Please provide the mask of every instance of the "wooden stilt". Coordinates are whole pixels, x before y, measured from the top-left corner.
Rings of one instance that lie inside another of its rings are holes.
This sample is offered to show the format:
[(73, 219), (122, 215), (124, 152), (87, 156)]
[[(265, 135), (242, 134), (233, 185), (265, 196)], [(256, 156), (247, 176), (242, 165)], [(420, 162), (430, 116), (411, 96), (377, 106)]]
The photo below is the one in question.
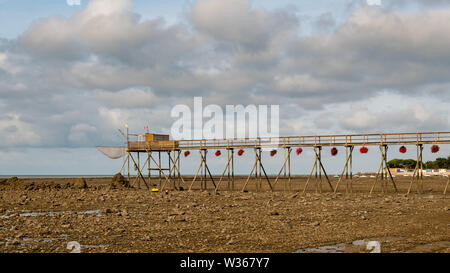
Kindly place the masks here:
[(263, 172), (267, 182), (271, 190), (272, 191), (273, 191), (273, 187), (268, 177), (264, 167), (261, 161), (261, 154), (258, 155), (257, 149), (261, 149), (260, 148), (256, 148), (255, 151), (256, 156), (257, 154), (257, 162), (256, 160), (251, 171), (242, 189), (242, 192), (244, 192), (251, 176), (252, 176), (253, 172), (257, 167), (258, 162), (258, 160), (261, 167), (262, 171)]
[[(180, 174), (179, 164), (180, 160), (180, 152), (178, 152), (178, 154), (174, 161), (174, 159), (171, 157), (169, 157), (170, 161), (172, 162), (171, 169), (170, 173), (174, 172), (173, 173), (174, 186), (176, 189), (175, 184), (175, 177), (178, 177), (178, 179), (180, 179), (183, 184), (184, 187), (185, 183), (185, 182), (183, 178)], [(178, 176), (176, 174), (178, 171)], [(177, 164), (178, 162), (178, 166)], [(175, 154), (174, 155), (175, 157)], [(169, 177), (170, 179), (170, 176)]]
[(121, 173), (124, 167), (125, 166), (128, 159), (128, 153), (127, 156), (124, 161), (119, 171), (119, 173)]
[(148, 168), (148, 183), (150, 186), (154, 186), (151, 183), (151, 169), (150, 160), (149, 156), (150, 158), (150, 153), (152, 152), (148, 151), (147, 150), (147, 154)]
[[(137, 152), (137, 168), (139, 172), (140, 169), (140, 152)], [(141, 188), (140, 179), (138, 179), (138, 189), (139, 189)]]
[(447, 180), (447, 182), (443, 192), (443, 193), (445, 196), (450, 182), (450, 175)]
[[(288, 157), (285, 156), (284, 159), (283, 163), (276, 177), (274, 183), (273, 181), (273, 186), (275, 187), (279, 179), (281, 174), (285, 168), (288, 161)], [(290, 155), (290, 150), (288, 151), (289, 155)]]
[[(257, 167), (258, 162), (256, 159), (255, 161), (248, 177), (242, 189), (242, 192), (244, 192), (249, 181), (253, 173)], [(255, 156), (257, 153), (255, 148), (255, 150)]]
[(381, 179), (382, 193), (388, 192), (387, 191), (387, 184), (388, 176), (389, 174), (389, 179), (391, 182), (396, 193), (398, 191), (396, 185), (396, 184), (391, 173), (388, 165), (387, 156), (388, 146), (386, 145), (382, 145), (378, 148), (380, 148), (381, 156), (381, 162), (379, 170), (377, 173), (376, 178), (371, 188), (369, 195), (371, 195), (378, 180), (378, 178), (381, 174)]
[[(327, 183), (329, 186), (331, 190), (331, 192), (334, 192), (334, 188), (332, 186), (328, 176), (324, 167), (321, 161), (321, 154), (320, 156), (321, 147), (319, 146), (320, 147), (319, 152), (319, 154), (316, 153), (317, 158), (318, 156), (319, 168), (320, 166), (319, 170), (322, 170), (326, 179)], [(319, 172), (320, 176), (320, 184), (322, 181), (321, 176), (321, 172)]]
[[(353, 147), (354, 146), (350, 147), (350, 157), (347, 152), (346, 155), (346, 161), (343, 169), (338, 181), (334, 190), (334, 193), (336, 193), (338, 189), (340, 183), (343, 178), (344, 174), (344, 173), (347, 169), (348, 172), (348, 167), (350, 158), (353, 151)], [(348, 173), (347, 172), (346, 177), (348, 177)], [(346, 191), (347, 193), (347, 188), (349, 187), (346, 187)]]
[(234, 191), (235, 189), (235, 184), (234, 169), (234, 149), (231, 149), (231, 162), (232, 166), (231, 164), (232, 168), (232, 182), (231, 180), (232, 186), (231, 184), (232, 188), (231, 190)]
[(223, 178), (226, 172), (230, 170), (231, 157), (228, 157), (227, 163), (225, 168), (219, 180), (215, 189), (215, 192), (216, 194), (219, 188)]
[[(381, 160), (379, 168), (376, 175), (375, 180), (372, 185), (371, 189), (369, 193), (369, 197), (371, 195), (374, 189), (379, 177), (382, 176), (383, 170), (384, 159), (383, 156), (383, 151), (380, 145), (381, 156)], [(383, 184), (381, 185), (382, 189), (382, 193), (384, 193), (384, 188)]]
[(201, 181), (201, 188), (202, 190), (206, 190), (207, 189), (206, 184), (207, 179), (206, 178), (207, 172), (209, 176), (214, 187), (215, 190), (216, 186), (216, 183), (215, 185), (214, 179), (210, 171), (206, 161), (206, 149), (201, 149), (203, 150), (200, 150), (201, 161), (198, 169), (196, 175), (195, 175), (193, 180), (190, 185), (189, 190), (191, 190), (194, 183), (197, 177), (200, 170), (204, 173), (200, 173), (200, 176), (204, 179), (202, 180)]
[(161, 167), (153, 157), (154, 156), (150, 155), (150, 159), (153, 161), (157, 168), (160, 174), (160, 175), (164, 176), (165, 180), (164, 185), (163, 183), (161, 187), (159, 188), (164, 191), (166, 184), (171, 182), (169, 177), (166, 175)]
[[(317, 155), (315, 152), (315, 161), (308, 178), (306, 182), (305, 186), (303, 190), (303, 193), (305, 193), (309, 183), (310, 179), (311, 179), (314, 172), (314, 171), (316, 172), (315, 179), (317, 179)], [(314, 153), (316, 148), (317, 147), (314, 147)]]
[[(139, 182), (142, 178), (142, 180), (146, 186), (148, 190), (149, 188), (149, 186), (148, 186), (146, 181), (145, 180), (144, 176), (143, 176), (141, 171), (139, 167), (137, 169), (137, 176), (133, 182), (132, 184), (135, 184), (136, 180), (137, 180), (139, 184)], [(130, 157), (135, 165), (136, 166), (138, 166), (136, 162), (130, 153)], [(144, 165), (144, 167), (146, 163), (145, 161)]]
[[(389, 177), (392, 184), (394, 188), (395, 192), (398, 192), (395, 181), (394, 180), (388, 165), (387, 155), (388, 153), (388, 146), (386, 145), (384, 145), (384, 160), (387, 172), (386, 175), (386, 177), (389, 173)], [(386, 179), (387, 181), (387, 176)]]
[[(159, 187), (162, 188), (162, 183), (161, 168), (159, 167), (158, 166), (159, 170)], [(159, 160), (157, 161), (160, 162), (156, 165), (161, 166), (161, 153), (162, 152), (158, 151), (158, 156)]]
[[(353, 163), (352, 158), (352, 152), (350, 155), (350, 193), (353, 193), (353, 174), (352, 161)], [(351, 147), (353, 147), (352, 145)]]
[(288, 178), (289, 188), (290, 192), (292, 190), (291, 179), (291, 155), (290, 157), (291, 151), (291, 147), (288, 147)]
[(423, 145), (421, 144), (417, 144), (417, 160), (415, 168), (413, 174), (407, 193), (408, 195), (411, 191), (412, 187), (412, 185), (416, 179), (416, 184), (417, 192), (420, 193), (419, 180), (422, 180), (420, 179), (424, 177), (420, 175), (423, 173), (421, 167), (422, 166), (420, 163), (422, 160)]

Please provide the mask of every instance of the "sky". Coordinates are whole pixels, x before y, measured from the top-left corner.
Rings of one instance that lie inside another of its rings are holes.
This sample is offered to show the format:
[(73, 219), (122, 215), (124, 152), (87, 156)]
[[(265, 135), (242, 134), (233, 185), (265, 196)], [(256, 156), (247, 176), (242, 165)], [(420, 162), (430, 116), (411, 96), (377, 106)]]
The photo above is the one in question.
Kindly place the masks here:
[[(22, 0), (0, 0), (0, 175), (113, 174), (120, 168), (122, 161), (106, 158), (94, 148), (98, 145), (123, 145), (123, 139), (117, 130), (127, 124), (132, 131), (141, 132), (146, 125), (155, 133), (169, 133), (174, 120), (170, 116), (171, 108), (178, 104), (192, 105), (194, 96), (202, 96), (205, 104), (217, 104), (223, 107), (228, 104), (280, 104), (280, 135), (348, 134), (390, 132), (449, 131), (450, 77), (450, 0), (307, 0), (253, 0), (170, 0), (166, 1), (122, 0), (81, 0), (79, 5), (68, 5), (75, 1), (55, 0), (28, 1)], [(354, 170), (371, 171), (377, 170), (380, 154), (374, 149), (364, 158), (355, 163)], [(312, 151), (308, 151), (293, 160), (295, 172), (308, 173), (313, 163)], [(343, 168), (342, 152), (336, 157), (324, 156), (325, 164), (333, 174)], [(389, 158), (414, 158), (415, 152), (412, 146), (405, 155), (400, 155), (395, 147), (390, 150)], [(424, 153), (425, 161), (449, 155), (450, 149), (443, 146), (439, 154)], [(182, 167), (189, 174), (196, 166), (199, 156), (193, 155)], [(267, 155), (267, 169), (276, 172), (281, 162)], [(211, 160), (211, 168), (218, 173), (222, 171), (225, 158)], [(245, 173), (253, 166), (239, 163), (238, 172)]]

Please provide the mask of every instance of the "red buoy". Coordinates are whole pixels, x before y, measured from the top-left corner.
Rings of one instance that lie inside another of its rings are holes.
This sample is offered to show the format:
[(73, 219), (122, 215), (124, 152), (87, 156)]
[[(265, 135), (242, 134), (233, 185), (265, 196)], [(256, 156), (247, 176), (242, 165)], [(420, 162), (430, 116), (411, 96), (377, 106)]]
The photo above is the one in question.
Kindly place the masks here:
[(439, 152), (440, 148), (438, 145), (432, 145), (431, 150), (432, 153), (436, 153)]
[(278, 152), (275, 150), (271, 150), (270, 152), (270, 156), (272, 157)]
[(363, 154), (366, 154), (368, 152), (368, 148), (364, 146), (360, 148), (360, 152)]
[(245, 152), (243, 151), (245, 150), (242, 149), (238, 150), (238, 154), (237, 152), (238, 156), (240, 156)]
[(189, 156), (190, 152), (191, 151), (185, 151), (184, 154), (185, 157)]
[(215, 153), (215, 156), (220, 156), (221, 155), (221, 151), (219, 150), (218, 149)]
[(300, 147), (296, 149), (296, 154), (299, 155), (301, 154), (303, 150), (302, 151), (302, 147), (301, 149)]
[(332, 156), (336, 156), (338, 152), (338, 149), (334, 147), (331, 149), (331, 154)]
[(407, 149), (405, 146), (401, 146), (399, 149), (399, 152), (402, 153), (406, 153)]

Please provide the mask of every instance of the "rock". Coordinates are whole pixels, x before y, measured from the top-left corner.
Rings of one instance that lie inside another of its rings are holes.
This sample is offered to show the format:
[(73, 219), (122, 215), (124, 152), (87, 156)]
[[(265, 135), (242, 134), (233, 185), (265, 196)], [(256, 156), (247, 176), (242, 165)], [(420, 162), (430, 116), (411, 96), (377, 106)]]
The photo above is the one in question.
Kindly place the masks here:
[(316, 222), (311, 223), (311, 226), (315, 227), (316, 226), (320, 226), (320, 222), (316, 221)]
[(87, 188), (87, 184), (85, 179), (83, 178), (78, 178), (71, 181), (71, 186), (76, 189), (83, 189)]
[(110, 186), (110, 189), (127, 188), (131, 188), (129, 181), (126, 180), (121, 173), (118, 173), (113, 176)]
[(271, 211), (269, 215), (272, 216), (276, 216), (280, 214), (276, 211), (273, 211), (272, 213)]
[(12, 177), (6, 180), (6, 182), (7, 184), (11, 184), (19, 182), (19, 181), (18, 177)]

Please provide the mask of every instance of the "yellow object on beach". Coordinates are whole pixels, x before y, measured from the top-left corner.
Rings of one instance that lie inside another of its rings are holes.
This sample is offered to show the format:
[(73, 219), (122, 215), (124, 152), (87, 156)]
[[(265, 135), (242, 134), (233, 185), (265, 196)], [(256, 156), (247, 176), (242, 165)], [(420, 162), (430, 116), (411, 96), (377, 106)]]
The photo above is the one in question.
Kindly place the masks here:
[(159, 189), (155, 188), (154, 188), (150, 191), (155, 192), (159, 192)]

